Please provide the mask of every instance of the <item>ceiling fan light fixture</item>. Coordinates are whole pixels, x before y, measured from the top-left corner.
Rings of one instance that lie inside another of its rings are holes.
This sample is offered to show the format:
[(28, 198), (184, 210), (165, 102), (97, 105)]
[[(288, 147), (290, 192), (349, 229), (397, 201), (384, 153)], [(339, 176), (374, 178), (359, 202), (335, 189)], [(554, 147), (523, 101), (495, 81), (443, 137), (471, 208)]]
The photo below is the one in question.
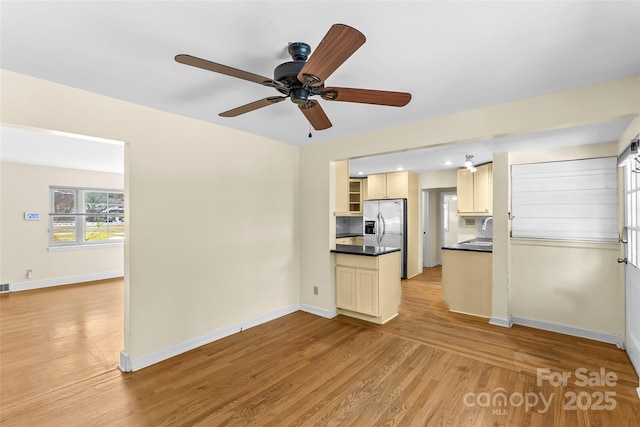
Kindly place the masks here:
[(291, 101), (296, 104), (306, 104), (309, 98), (310, 93), (311, 92), (304, 88), (295, 88), (291, 90), (290, 98), (291, 96)]
[(325, 88), (324, 81), (367, 41), (365, 36), (356, 29), (344, 24), (333, 24), (311, 55), (311, 46), (302, 42), (290, 42), (286, 48), (293, 60), (278, 65), (274, 70), (274, 79), (186, 54), (177, 54), (174, 59), (180, 63), (274, 88), (284, 96), (269, 97), (220, 113), (220, 117), (235, 117), (273, 104), (288, 98), (297, 105), (314, 129), (323, 130), (332, 127), (331, 122), (318, 102), (310, 99), (313, 96), (319, 96), (324, 100), (400, 107), (405, 106), (411, 99), (410, 93), (362, 89), (335, 87)]
[(464, 167), (471, 171), (472, 168), (474, 168), (474, 165), (472, 159), (473, 159), (473, 155), (466, 155), (466, 160), (464, 163)]

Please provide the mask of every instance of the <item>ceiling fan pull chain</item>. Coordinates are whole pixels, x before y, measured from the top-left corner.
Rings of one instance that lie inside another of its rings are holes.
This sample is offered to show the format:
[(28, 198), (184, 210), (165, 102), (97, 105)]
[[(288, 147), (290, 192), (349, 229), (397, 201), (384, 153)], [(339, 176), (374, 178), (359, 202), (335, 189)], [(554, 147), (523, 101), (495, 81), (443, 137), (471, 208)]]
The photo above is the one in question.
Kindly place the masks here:
[(309, 125), (309, 131), (308, 138), (312, 138), (313, 134), (312, 136), (312, 128), (310, 123)]

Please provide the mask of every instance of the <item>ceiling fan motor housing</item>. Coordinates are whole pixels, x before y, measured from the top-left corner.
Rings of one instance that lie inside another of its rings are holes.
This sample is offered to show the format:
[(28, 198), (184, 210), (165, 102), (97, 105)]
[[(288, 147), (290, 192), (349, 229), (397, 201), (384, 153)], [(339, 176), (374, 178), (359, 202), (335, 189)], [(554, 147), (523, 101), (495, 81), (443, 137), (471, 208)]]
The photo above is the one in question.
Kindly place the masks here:
[(311, 48), (307, 43), (299, 42), (293, 42), (288, 44), (288, 52), (294, 61), (307, 61), (308, 57), (311, 52)]
[(307, 62), (299, 59), (294, 61), (286, 62), (277, 66), (274, 71), (274, 80), (279, 81), (285, 85), (282, 87), (276, 87), (276, 89), (282, 93), (291, 97), (292, 102), (299, 104), (303, 104), (307, 102), (310, 95), (318, 94), (324, 86), (315, 86), (311, 88), (304, 87), (303, 83), (298, 80), (297, 75)]

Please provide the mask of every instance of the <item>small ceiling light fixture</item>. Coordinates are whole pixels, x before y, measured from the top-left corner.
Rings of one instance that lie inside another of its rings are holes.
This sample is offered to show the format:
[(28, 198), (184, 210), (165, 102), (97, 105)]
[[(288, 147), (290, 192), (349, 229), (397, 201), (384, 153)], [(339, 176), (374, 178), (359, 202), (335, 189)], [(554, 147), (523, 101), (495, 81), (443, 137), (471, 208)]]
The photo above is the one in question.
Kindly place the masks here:
[(397, 171), (402, 171), (405, 169), (401, 166), (399, 166), (398, 168), (397, 166)]
[(477, 169), (474, 165), (473, 160), (472, 160), (474, 156), (472, 155), (466, 155), (466, 160), (464, 164), (464, 167), (472, 173), (474, 173), (478, 170)]
[(359, 171), (358, 174), (359, 175), (364, 175), (364, 172), (363, 171)]
[(452, 165), (452, 161), (448, 160), (444, 162), (444, 165), (448, 166)]

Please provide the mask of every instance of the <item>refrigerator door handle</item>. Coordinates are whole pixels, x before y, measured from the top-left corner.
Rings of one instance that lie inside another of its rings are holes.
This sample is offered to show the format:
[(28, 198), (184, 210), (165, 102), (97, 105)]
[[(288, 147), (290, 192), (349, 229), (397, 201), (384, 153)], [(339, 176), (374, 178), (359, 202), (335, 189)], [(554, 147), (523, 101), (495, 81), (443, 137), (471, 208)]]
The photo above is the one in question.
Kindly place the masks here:
[(379, 246), (382, 240), (382, 215), (379, 213), (378, 212), (377, 219), (378, 220), (377, 222), (378, 226), (376, 234), (376, 239), (378, 246)]
[(380, 217), (381, 215), (382, 228), (381, 241), (383, 240), (386, 233), (386, 223), (384, 219), (384, 217), (381, 213)]

